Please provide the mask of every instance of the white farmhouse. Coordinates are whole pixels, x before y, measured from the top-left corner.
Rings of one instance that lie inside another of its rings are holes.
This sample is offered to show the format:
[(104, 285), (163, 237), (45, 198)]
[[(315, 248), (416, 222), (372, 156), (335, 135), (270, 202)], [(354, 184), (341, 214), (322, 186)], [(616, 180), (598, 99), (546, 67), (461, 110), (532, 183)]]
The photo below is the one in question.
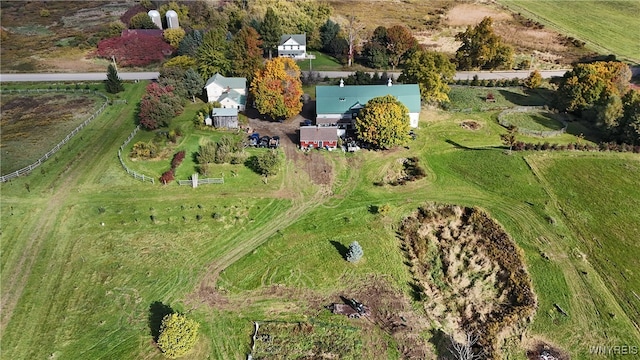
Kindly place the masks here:
[(219, 102), (222, 108), (236, 109), (236, 111), (244, 111), (246, 106), (247, 92), (247, 79), (243, 77), (225, 77), (218, 73), (215, 74), (215, 75), (208, 79), (204, 87), (207, 94), (207, 102)]
[(282, 36), (279, 43), (278, 48), (278, 57), (288, 57), (296, 59), (307, 59), (306, 46), (306, 34), (288, 34)]

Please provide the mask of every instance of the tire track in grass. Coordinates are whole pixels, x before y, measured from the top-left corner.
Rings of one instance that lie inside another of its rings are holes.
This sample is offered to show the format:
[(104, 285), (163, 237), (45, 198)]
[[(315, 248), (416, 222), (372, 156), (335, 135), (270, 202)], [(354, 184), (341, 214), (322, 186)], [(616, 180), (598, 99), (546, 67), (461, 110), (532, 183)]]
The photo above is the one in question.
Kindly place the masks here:
[[(3, 287), (8, 290), (3, 292), (0, 304), (0, 333), (3, 334), (13, 315), (16, 306), (20, 299), (31, 274), (34, 264), (39, 257), (45, 240), (51, 237), (60, 211), (65, 204), (71, 202), (73, 194), (72, 189), (78, 185), (80, 179), (84, 176), (86, 171), (98, 167), (99, 161), (88, 161), (97, 154), (104, 154), (105, 150), (113, 148), (116, 135), (110, 137), (100, 136), (108, 129), (118, 128), (123, 122), (123, 116), (119, 116), (113, 121), (108, 121), (108, 117), (103, 114), (101, 118), (106, 120), (101, 123), (100, 120), (91, 123), (86, 130), (93, 129), (98, 126), (100, 131), (90, 132), (85, 130), (84, 134), (90, 133), (93, 137), (93, 141), (87, 139), (86, 144), (92, 144), (92, 152), (78, 147), (77, 143), (73, 150), (78, 155), (69, 159), (69, 166), (60, 170), (58, 174), (54, 175), (52, 182), (64, 175), (64, 179), (48, 186), (52, 189), (56, 189), (50, 199), (42, 199), (48, 201), (45, 208), (37, 214), (33, 214), (37, 223), (28, 239), (22, 255), (16, 266), (12, 269), (11, 274), (7, 277), (9, 284)], [(39, 176), (34, 173), (28, 176)], [(43, 193), (46, 185), (43, 184)]]

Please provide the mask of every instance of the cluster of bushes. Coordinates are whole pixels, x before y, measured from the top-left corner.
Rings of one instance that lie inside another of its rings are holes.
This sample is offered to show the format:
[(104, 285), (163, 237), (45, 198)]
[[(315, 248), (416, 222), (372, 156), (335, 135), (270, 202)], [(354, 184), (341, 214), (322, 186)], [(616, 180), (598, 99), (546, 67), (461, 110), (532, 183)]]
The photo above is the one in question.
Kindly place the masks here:
[(426, 170), (419, 165), (419, 159), (416, 157), (412, 157), (406, 159), (403, 163), (404, 172), (404, 176), (400, 178), (390, 182), (389, 184), (395, 186), (400, 185), (404, 185), (408, 182), (412, 182), (424, 178), (426, 175)]
[(509, 79), (501, 79), (493, 80), (495, 79), (488, 80), (484, 79), (480, 80), (476, 74), (472, 79), (458, 79), (453, 82), (453, 84), (458, 85), (476, 86), (489, 87), (501, 87), (518, 86), (522, 85), (522, 80), (517, 78)]
[(184, 159), (186, 154), (184, 150), (177, 152), (174, 156), (171, 162), (171, 167), (169, 170), (162, 174), (160, 178), (160, 182), (166, 185), (167, 184), (175, 179), (175, 169), (181, 164)]
[(196, 159), (199, 165), (198, 170), (200, 174), (207, 176), (212, 174), (213, 164), (222, 164), (226, 163), (235, 164), (242, 164), (246, 159), (243, 143), (240, 139), (234, 139), (233, 137), (225, 135), (221, 137), (219, 141), (215, 142), (208, 142), (200, 146)]
[(111, 60), (113, 55), (116, 59), (117, 63), (122, 66), (145, 66), (154, 62), (160, 62), (173, 53), (174, 49), (160, 37), (144, 34), (133, 33), (125, 36), (118, 36), (102, 40), (98, 42), (96, 52), (97, 56), (103, 58)]
[(577, 143), (561, 144), (545, 142), (543, 143), (526, 143), (522, 141), (516, 141), (513, 146), (513, 150), (518, 151), (526, 151), (530, 150), (541, 151), (563, 151), (567, 150), (586, 151), (601, 151), (624, 152), (640, 153), (640, 145), (632, 145), (624, 143), (620, 144), (613, 142), (603, 142), (596, 145), (588, 143)]
[(131, 158), (140, 159), (149, 159), (153, 158), (157, 156), (157, 146), (152, 142), (145, 142), (139, 141), (134, 144), (130, 156)]

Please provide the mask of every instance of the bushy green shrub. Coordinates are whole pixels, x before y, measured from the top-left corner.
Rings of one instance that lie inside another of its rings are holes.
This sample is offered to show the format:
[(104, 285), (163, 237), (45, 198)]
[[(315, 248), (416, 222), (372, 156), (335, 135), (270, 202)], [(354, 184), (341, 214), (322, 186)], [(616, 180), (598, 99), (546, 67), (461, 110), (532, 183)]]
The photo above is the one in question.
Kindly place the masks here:
[(160, 330), (160, 334), (158, 340), (158, 345), (165, 356), (173, 359), (180, 357), (188, 353), (194, 346), (198, 337), (198, 332), (200, 324), (193, 320), (187, 318), (181, 314), (174, 313), (168, 315), (163, 319)]

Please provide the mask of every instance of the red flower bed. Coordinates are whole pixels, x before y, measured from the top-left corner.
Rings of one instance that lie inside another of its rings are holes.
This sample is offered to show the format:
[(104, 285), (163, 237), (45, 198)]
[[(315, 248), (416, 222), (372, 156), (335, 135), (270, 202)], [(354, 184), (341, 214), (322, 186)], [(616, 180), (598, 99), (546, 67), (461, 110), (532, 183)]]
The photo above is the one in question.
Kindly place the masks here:
[(128, 35), (110, 38), (100, 41), (96, 52), (97, 56), (108, 59), (115, 55), (117, 63), (122, 66), (142, 66), (161, 61), (166, 57), (172, 54), (173, 48), (160, 37), (147, 34), (133, 33)]

